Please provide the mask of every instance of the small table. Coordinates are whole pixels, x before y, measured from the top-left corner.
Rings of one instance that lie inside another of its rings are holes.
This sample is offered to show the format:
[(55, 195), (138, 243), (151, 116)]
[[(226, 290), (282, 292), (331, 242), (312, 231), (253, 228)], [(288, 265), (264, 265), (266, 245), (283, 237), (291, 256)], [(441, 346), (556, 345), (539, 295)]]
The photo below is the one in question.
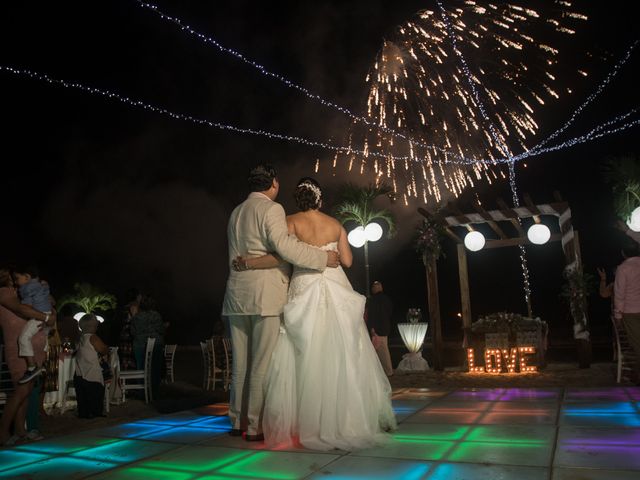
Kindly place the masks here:
[(428, 362), (422, 356), (422, 348), (428, 327), (428, 324), (424, 322), (419, 322), (415, 323), (399, 323), (398, 328), (404, 343), (409, 351), (403, 357), (396, 370), (400, 372), (415, 371), (424, 371), (429, 370)]
[[(76, 364), (75, 359), (70, 353), (61, 353), (58, 359), (58, 390), (45, 393), (43, 405), (46, 412), (50, 414), (59, 413), (61, 414), (70, 409), (74, 409), (76, 405), (75, 398), (72, 400), (67, 398), (68, 388), (73, 388), (73, 380), (75, 373), (75, 368)], [(120, 403), (120, 392), (118, 378), (120, 370), (119, 358), (117, 354), (117, 348), (110, 348), (108, 357), (114, 378), (104, 385), (108, 392), (107, 397), (110, 403)]]

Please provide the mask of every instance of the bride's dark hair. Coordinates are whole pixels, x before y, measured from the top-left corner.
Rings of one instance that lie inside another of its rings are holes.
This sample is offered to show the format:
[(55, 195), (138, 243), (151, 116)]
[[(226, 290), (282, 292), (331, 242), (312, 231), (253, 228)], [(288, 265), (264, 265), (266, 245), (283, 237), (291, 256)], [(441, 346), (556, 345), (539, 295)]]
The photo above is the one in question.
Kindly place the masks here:
[(300, 211), (307, 211), (311, 209), (316, 209), (320, 208), (322, 197), (322, 191), (318, 182), (314, 179), (310, 177), (303, 177), (298, 182), (294, 194), (296, 205)]

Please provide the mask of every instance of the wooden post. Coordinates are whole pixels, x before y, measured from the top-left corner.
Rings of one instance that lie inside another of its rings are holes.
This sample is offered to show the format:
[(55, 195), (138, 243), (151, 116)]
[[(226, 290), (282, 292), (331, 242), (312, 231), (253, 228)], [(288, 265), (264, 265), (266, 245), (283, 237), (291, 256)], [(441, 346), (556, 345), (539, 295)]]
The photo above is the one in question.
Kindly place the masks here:
[(469, 338), (466, 338), (470, 332), (471, 322), (472, 324), (468, 273), (467, 260), (465, 248), (464, 244), (458, 244), (457, 247), (459, 274), (459, 278), (461, 297), (461, 302), (463, 326), (465, 336), (463, 344), (465, 348), (469, 345)]
[(429, 317), (431, 321), (434, 357), (433, 358), (433, 368), (438, 371), (442, 371), (444, 367), (442, 355), (443, 351), (442, 338), (441, 318), (440, 311), (438, 286), (437, 267), (437, 261), (431, 257), (426, 263), (427, 297), (428, 301)]

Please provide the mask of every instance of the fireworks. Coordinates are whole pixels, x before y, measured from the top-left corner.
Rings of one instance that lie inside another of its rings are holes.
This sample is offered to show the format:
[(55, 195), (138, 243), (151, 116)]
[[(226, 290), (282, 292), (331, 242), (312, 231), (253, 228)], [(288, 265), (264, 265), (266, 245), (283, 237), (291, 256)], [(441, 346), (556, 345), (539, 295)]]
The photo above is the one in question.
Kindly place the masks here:
[[(365, 127), (354, 121), (349, 136), (349, 146), (363, 153), (338, 153), (333, 162), (334, 168), (342, 156), (349, 170), (374, 171), (377, 182), (388, 181), (407, 203), (410, 196), (427, 202), (430, 197), (439, 202), (445, 189), (456, 196), (482, 178), (489, 182), (506, 175), (496, 161), (528, 150), (540, 127), (534, 116), (543, 106), (559, 98), (566, 89), (561, 86), (556, 41), (574, 33), (578, 24), (587, 18), (574, 10), (568, 1), (556, 1), (548, 12), (500, 2), (495, 4), (472, 1), (447, 1), (445, 18), (439, 9), (420, 11), (415, 18), (398, 27), (395, 37), (385, 41), (366, 79), (369, 91), (366, 107), (367, 119), (379, 128)], [(370, 156), (371, 151), (384, 153), (387, 159)], [(586, 75), (585, 70), (575, 70), (576, 79)], [(474, 160), (468, 167), (461, 165), (460, 159)], [(407, 157), (400, 163), (395, 157)]]

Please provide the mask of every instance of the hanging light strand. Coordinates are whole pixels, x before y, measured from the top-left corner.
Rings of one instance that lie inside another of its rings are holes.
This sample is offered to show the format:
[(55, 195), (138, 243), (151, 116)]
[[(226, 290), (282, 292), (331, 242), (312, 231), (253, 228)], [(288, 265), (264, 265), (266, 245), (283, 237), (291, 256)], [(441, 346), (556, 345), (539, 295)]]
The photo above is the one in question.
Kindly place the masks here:
[[(483, 102), (476, 87), (464, 56), (458, 47), (456, 37), (446, 11), (441, 0), (437, 0), (438, 5), (449, 37), (453, 45), (453, 48), (458, 58), (467, 81), (471, 88), (472, 93), (476, 101), (477, 106), (481, 113), (483, 119), (487, 125), (495, 143), (504, 156), (508, 158), (509, 179), (514, 207), (518, 208), (519, 204), (515, 172), (515, 162), (509, 149), (498, 133), (493, 123), (489, 117)], [(520, 255), (525, 301), (528, 307), (531, 305), (531, 293), (528, 268), (525, 249), (523, 245), (520, 245)]]
[(594, 92), (576, 109), (564, 125), (535, 146), (530, 149), (527, 156), (542, 148), (548, 143), (556, 138), (566, 130), (584, 110), (587, 106), (593, 102), (605, 89), (631, 57), (634, 50), (637, 46), (640, 40), (635, 40), (626, 51), (624, 56), (620, 59), (613, 69), (598, 86)]
[[(248, 58), (241, 53), (225, 46), (213, 38), (195, 30), (179, 18), (167, 14), (160, 10), (158, 6), (141, 0), (136, 0), (140, 6), (155, 13), (162, 19), (175, 24), (183, 31), (197, 38), (206, 44), (212, 45), (222, 52), (228, 54), (253, 67), (265, 76), (278, 80), (286, 86), (300, 92), (308, 98), (318, 102), (326, 107), (334, 109), (350, 117), (353, 121), (367, 125), (369, 127), (379, 129), (395, 137), (401, 138), (421, 147), (440, 149), (433, 145), (429, 145), (414, 139), (402, 133), (395, 130), (371, 121), (366, 118), (356, 114), (347, 108), (325, 99), (302, 86), (277, 73), (271, 71), (262, 65)], [(451, 155), (457, 155), (453, 152), (447, 152)]]
[[(357, 115), (350, 110), (325, 99), (279, 74), (269, 71), (262, 65), (249, 59), (241, 53), (225, 46), (213, 38), (197, 31), (178, 18), (167, 14), (160, 10), (158, 6), (141, 0), (136, 0), (140, 6), (155, 13), (162, 19), (175, 24), (182, 30), (204, 42), (214, 46), (222, 52), (230, 55), (255, 68), (264, 75), (277, 80), (289, 87), (299, 91), (309, 98), (319, 102), (323, 105), (341, 112), (356, 121), (382, 130), (393, 135), (410, 141), (413, 145), (431, 149), (447, 155), (443, 163), (448, 163), (464, 165), (506, 163), (510, 162), (509, 154), (505, 154), (506, 158), (488, 159), (467, 158), (462, 156), (458, 153), (435, 145), (429, 145), (411, 138), (399, 132)], [(513, 157), (516, 162), (537, 155), (538, 151), (565, 131), (585, 108), (597, 98), (630, 58), (639, 41), (635, 40), (627, 50), (625, 54), (594, 92), (573, 113), (563, 127), (527, 151)], [(470, 76), (467, 64), (456, 45), (455, 35), (450, 35), (457, 55), (461, 58), (465, 74), (470, 83), (475, 99), (479, 101), (479, 94)], [(574, 140), (569, 140), (551, 148), (552, 151), (575, 145)], [(479, 102), (479, 106), (484, 119), (488, 119), (483, 103)], [(407, 156), (391, 156), (396, 160), (416, 160)], [(495, 128), (489, 121), (489, 125), (492, 135), (496, 141)], [(446, 13), (441, 2), (437, 2), (445, 17)], [(444, 19), (449, 31), (451, 27), (448, 17)], [(503, 145), (498, 140), (497, 145)], [(434, 163), (440, 163), (437, 159)]]
[(447, 33), (451, 41), (455, 53), (459, 60), (465, 77), (471, 89), (472, 94), (483, 119), (487, 125), (490, 133), (496, 145), (507, 159), (511, 163), (511, 154), (507, 146), (500, 137), (488, 114), (484, 103), (479, 94), (465, 58), (458, 46), (455, 34), (448, 15), (441, 0), (437, 0), (437, 4), (441, 12), (441, 16), (445, 25)]
[[(165, 108), (146, 103), (140, 100), (136, 100), (109, 90), (89, 86), (75, 82), (69, 82), (64, 80), (53, 78), (47, 75), (29, 70), (0, 65), (0, 70), (20, 76), (42, 81), (52, 85), (73, 89), (77, 89), (90, 94), (97, 95), (114, 100), (127, 105), (161, 114), (176, 119), (210, 127), (242, 134), (247, 134), (297, 143), (307, 146), (320, 148), (343, 153), (350, 152), (364, 156), (365, 152), (348, 147), (332, 145), (328, 143), (306, 139), (302, 137), (282, 134), (260, 129), (244, 128), (200, 118), (187, 114), (173, 112)], [(387, 158), (386, 154), (368, 151), (367, 155)]]
[[(140, 100), (136, 100), (109, 90), (89, 86), (75, 82), (52, 78), (46, 74), (29, 70), (0, 65), (0, 71), (4, 71), (15, 75), (45, 82), (51, 85), (80, 90), (87, 93), (111, 99), (127, 105), (161, 114), (179, 120), (243, 134), (250, 134), (280, 140), (288, 141), (341, 153), (354, 153), (364, 156), (365, 152), (349, 146), (337, 146), (296, 136), (285, 135), (260, 129), (247, 129), (199, 118), (186, 114), (173, 112), (165, 108), (148, 104)], [(624, 114), (616, 117), (596, 127), (589, 132), (556, 145), (537, 150), (528, 155), (520, 155), (513, 158), (516, 162), (524, 159), (567, 148), (623, 131), (636, 126), (640, 123), (640, 119), (634, 120), (614, 128), (605, 128), (625, 119), (633, 113), (637, 113), (638, 109), (634, 109)], [(443, 159), (431, 158), (432, 163), (472, 165), (478, 163), (496, 163), (491, 159), (480, 160), (466, 158), (461, 161), (446, 157)], [(421, 159), (408, 156), (396, 156), (385, 153), (369, 150), (366, 155), (397, 161), (404, 161), (421, 162)], [(508, 163), (509, 159), (499, 159), (498, 163)]]

